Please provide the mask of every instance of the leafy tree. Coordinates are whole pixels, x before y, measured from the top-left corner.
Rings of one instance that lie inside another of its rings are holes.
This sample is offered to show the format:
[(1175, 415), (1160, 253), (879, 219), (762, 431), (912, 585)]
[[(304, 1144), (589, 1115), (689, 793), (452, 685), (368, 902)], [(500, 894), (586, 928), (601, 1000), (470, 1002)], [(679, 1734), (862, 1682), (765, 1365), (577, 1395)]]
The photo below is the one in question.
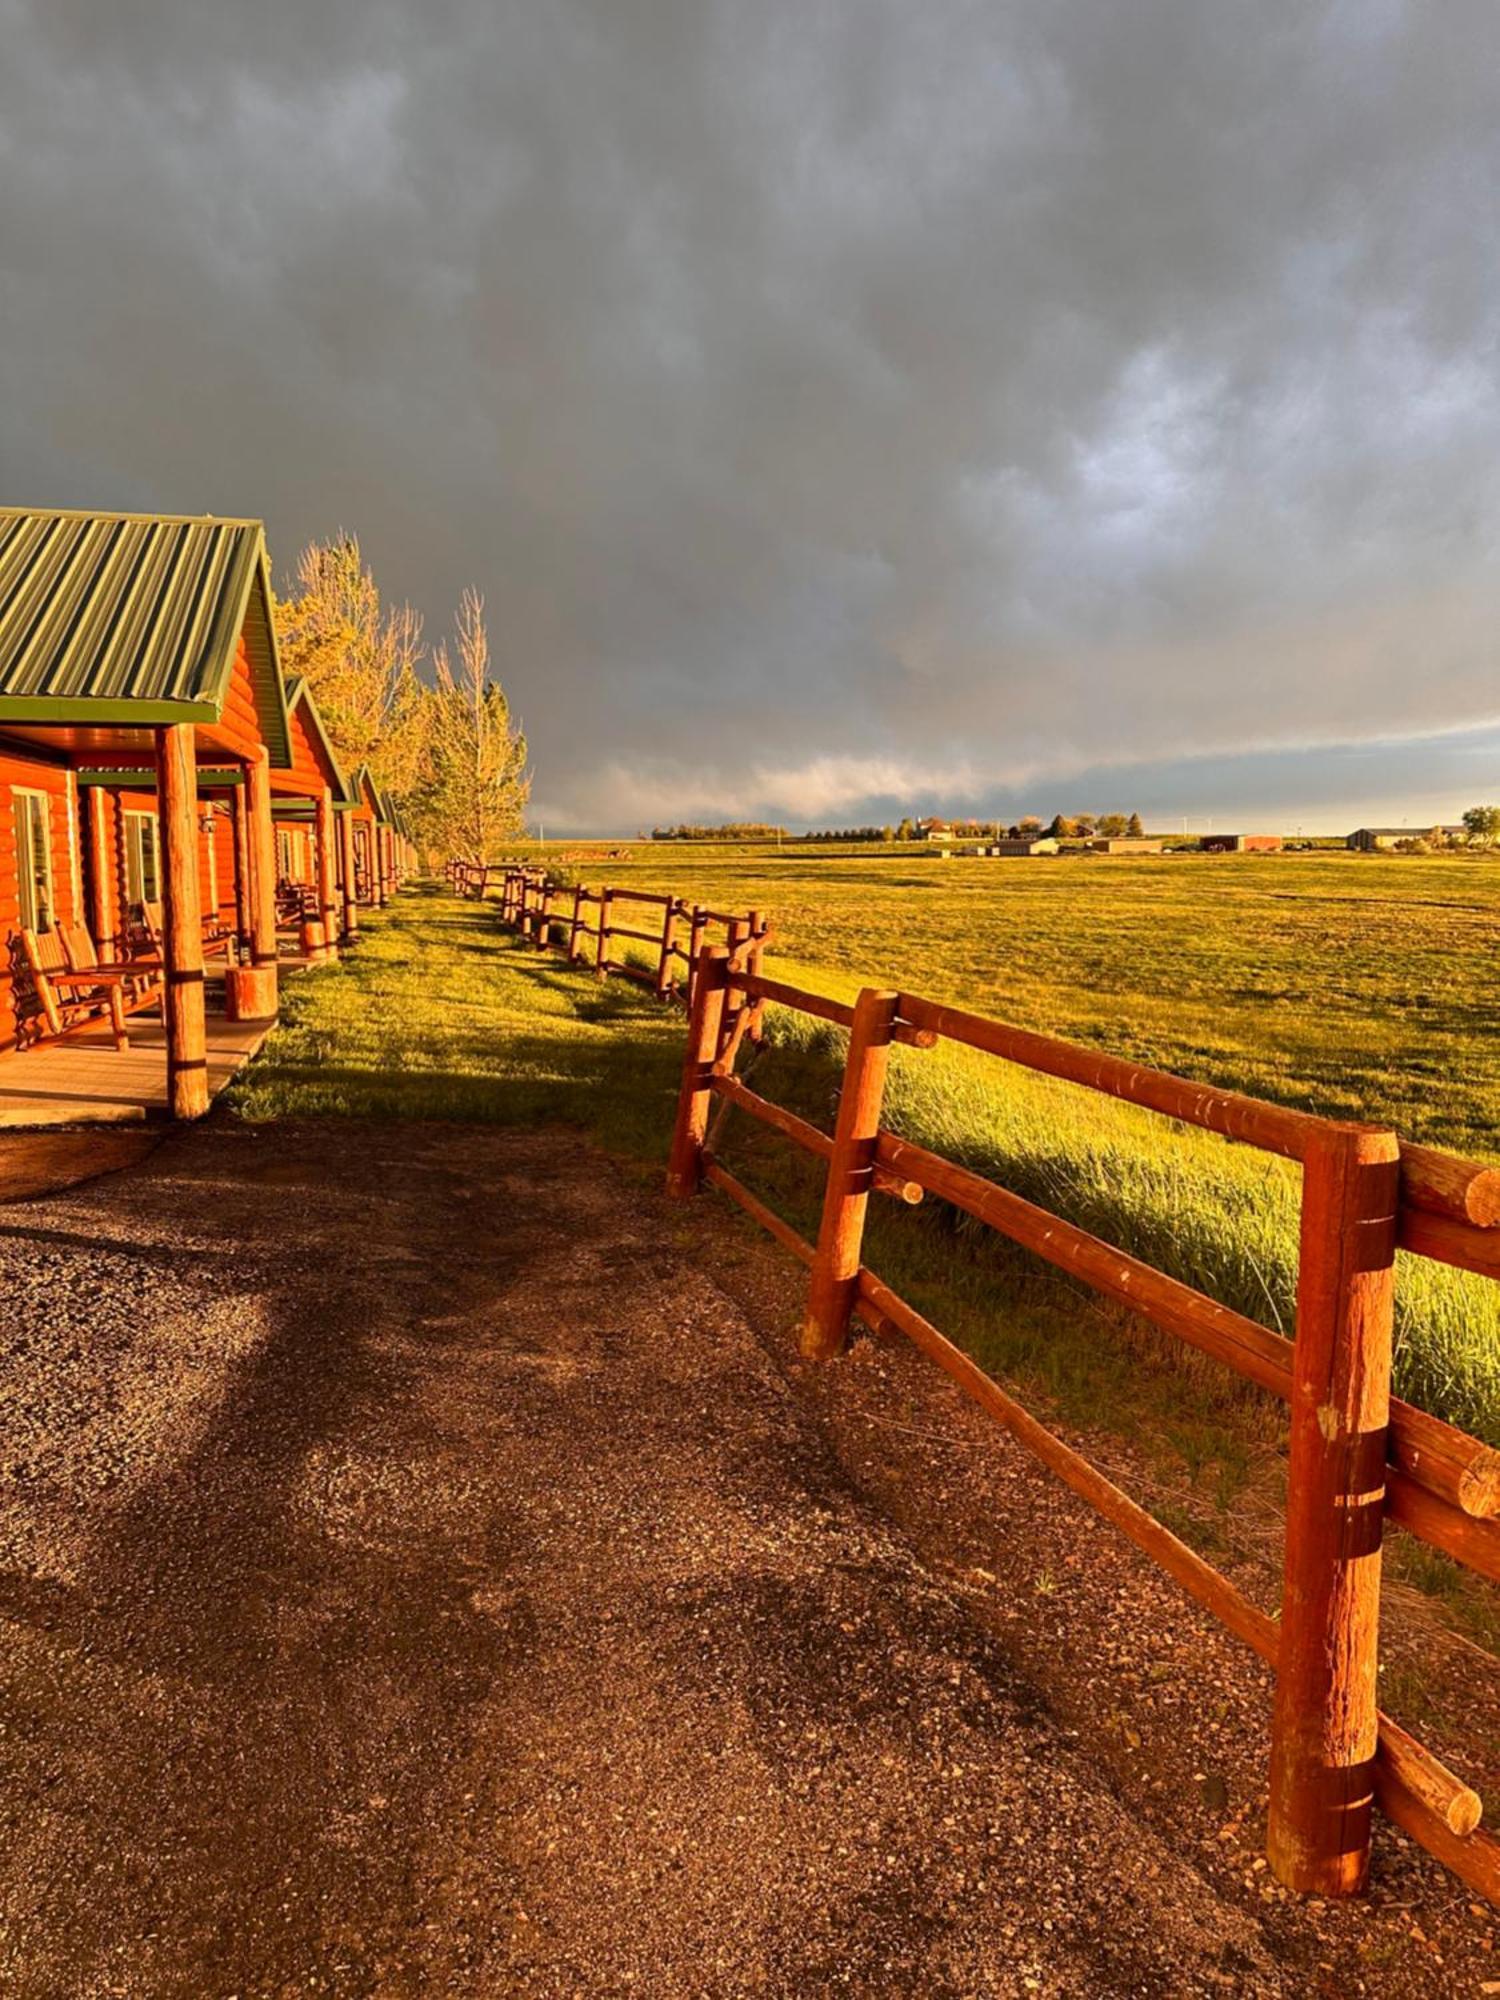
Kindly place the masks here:
[(1120, 838), (1125, 836), (1127, 824), (1126, 816), (1119, 813), (1109, 813), (1100, 817), (1097, 824), (1097, 829), (1100, 836), (1108, 838)]
[(275, 606), (278, 645), (286, 672), (306, 679), (341, 762), (349, 772), (367, 762), (379, 788), (405, 798), (417, 788), (423, 771), (432, 699), (416, 671), (423, 654), (421, 619), (407, 606), (386, 608), (355, 536), (342, 532), (329, 542), (309, 544), (299, 559), (294, 593)]
[(1096, 830), (1096, 819), (1092, 813), (1082, 813), (1073, 816), (1072, 824), (1076, 836), (1086, 838), (1092, 836)]
[(430, 845), (444, 852), (482, 863), (492, 858), (497, 848), (522, 833), (530, 788), (526, 740), (513, 723), (502, 687), (489, 673), (489, 653), (482, 598), (466, 589), (460, 604), (456, 625), (456, 666), (444, 644), (433, 655), (436, 685), (428, 747), (428, 776), (413, 802), (413, 815)]
[(1500, 835), (1500, 806), (1474, 806), (1462, 813), (1462, 822), (1471, 841), (1480, 845), (1491, 845)]
[(1034, 815), (1026, 815), (1020, 820), (1015, 830), (1017, 837), (1030, 840), (1040, 837), (1042, 830), (1042, 821)]
[(896, 830), (896, 840), (901, 841), (909, 841), (915, 838), (915, 828), (912, 821), (909, 817), (903, 817)]

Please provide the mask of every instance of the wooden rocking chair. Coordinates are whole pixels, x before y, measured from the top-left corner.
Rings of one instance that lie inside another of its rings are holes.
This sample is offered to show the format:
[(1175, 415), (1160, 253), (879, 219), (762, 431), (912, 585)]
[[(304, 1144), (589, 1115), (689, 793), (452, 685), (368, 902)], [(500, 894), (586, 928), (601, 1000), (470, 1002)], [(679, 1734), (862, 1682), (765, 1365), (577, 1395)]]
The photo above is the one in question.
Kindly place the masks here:
[[(228, 964), (233, 960), (236, 935), (234, 928), (221, 922), (217, 915), (205, 915), (202, 921), (202, 948), (206, 959), (221, 955)], [(159, 899), (140, 903), (140, 936), (146, 950), (158, 961), (164, 957), (163, 930), (163, 905)]]
[(117, 1050), (129, 1048), (124, 980), (98, 971), (75, 971), (68, 961), (61, 933), (55, 930), (40, 933), (24, 928), (19, 934), (21, 956), (36, 996), (44, 1038), (56, 1039), (103, 1016), (108, 1018)]
[(135, 956), (116, 961), (100, 961), (91, 933), (84, 924), (58, 926), (64, 952), (70, 968), (76, 975), (91, 974), (102, 982), (118, 980), (121, 986), (124, 1007), (127, 1015), (159, 1002), (162, 994), (164, 966), (160, 957)]

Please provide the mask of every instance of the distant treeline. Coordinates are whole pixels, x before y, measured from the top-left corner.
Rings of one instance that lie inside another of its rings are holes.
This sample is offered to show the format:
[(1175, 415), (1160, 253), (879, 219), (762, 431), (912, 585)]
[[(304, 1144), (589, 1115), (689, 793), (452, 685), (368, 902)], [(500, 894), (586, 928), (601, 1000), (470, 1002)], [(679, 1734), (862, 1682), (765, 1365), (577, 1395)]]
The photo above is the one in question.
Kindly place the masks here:
[(785, 830), (775, 825), (750, 822), (708, 826), (683, 823), (670, 827), (654, 826), (650, 836), (653, 841), (683, 840), (688, 841), (747, 841), (776, 839), (784, 837)]
[(1058, 814), (1048, 823), (1029, 815), (1010, 825), (1003, 821), (902, 819), (898, 824), (819, 829), (794, 836), (776, 825), (749, 822), (700, 825), (688, 823), (651, 829), (652, 841), (733, 841), (788, 840), (812, 843), (871, 843), (926, 840), (936, 828), (957, 839), (1052, 838), (1059, 839), (1141, 837), (1144, 828), (1139, 814), (1081, 812), (1073, 815)]

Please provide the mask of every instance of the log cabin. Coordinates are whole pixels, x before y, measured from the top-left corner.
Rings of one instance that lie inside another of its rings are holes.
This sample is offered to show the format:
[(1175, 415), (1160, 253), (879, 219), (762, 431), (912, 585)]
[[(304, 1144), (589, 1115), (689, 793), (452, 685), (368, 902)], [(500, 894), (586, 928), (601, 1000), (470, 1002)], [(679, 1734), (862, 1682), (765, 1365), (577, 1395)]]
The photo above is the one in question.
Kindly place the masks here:
[(0, 1051), (35, 1037), (37, 1012), (16, 949), (21, 932), (86, 924), (102, 956), (124, 955), (133, 911), (160, 904), (169, 1108), (181, 1118), (206, 1110), (204, 929), (222, 917), (234, 931), (237, 962), (226, 971), (226, 1011), (245, 1020), (275, 1015), (277, 989), (273, 786), (293, 795), (316, 775), (315, 812), (327, 785), (317, 761), (299, 770), (276, 647), (269, 567), (262, 525), (255, 521), (0, 507), (0, 933), (9, 948), (0, 976)]
[(385, 907), (397, 885), (391, 802), (377, 787), (368, 765), (361, 765), (350, 782), (354, 802), (352, 814), (358, 902), (375, 907)]
[(297, 676), (286, 682), (291, 758), (287, 771), (272, 771), (273, 809), (276, 831), (278, 882), (303, 895), (313, 915), (303, 924), (302, 949), (313, 957), (337, 956), (338, 943), (354, 937), (359, 923), (352, 816), (358, 803), (358, 792), (345, 776), (310, 686)]

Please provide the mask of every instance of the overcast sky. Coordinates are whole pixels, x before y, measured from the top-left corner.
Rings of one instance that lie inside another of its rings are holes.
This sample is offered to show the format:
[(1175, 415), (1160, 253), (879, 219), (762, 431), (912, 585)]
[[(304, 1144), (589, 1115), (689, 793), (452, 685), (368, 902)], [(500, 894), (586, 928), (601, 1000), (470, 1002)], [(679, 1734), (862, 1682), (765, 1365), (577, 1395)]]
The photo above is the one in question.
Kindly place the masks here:
[(932, 809), (1012, 813), (1082, 806), (1284, 827), (1443, 817), (1500, 792), (1500, 12), (1492, 0), (1350, 0), (1340, 5), (1201, 0), (294, 0), (0, 0), (0, 485), (5, 501), (262, 515), (280, 573), (307, 538), (355, 528), (387, 592), (413, 601), (438, 637), (464, 583), (486, 595), (498, 667), (533, 741), (536, 809), (557, 832), (747, 814), (839, 823)]

